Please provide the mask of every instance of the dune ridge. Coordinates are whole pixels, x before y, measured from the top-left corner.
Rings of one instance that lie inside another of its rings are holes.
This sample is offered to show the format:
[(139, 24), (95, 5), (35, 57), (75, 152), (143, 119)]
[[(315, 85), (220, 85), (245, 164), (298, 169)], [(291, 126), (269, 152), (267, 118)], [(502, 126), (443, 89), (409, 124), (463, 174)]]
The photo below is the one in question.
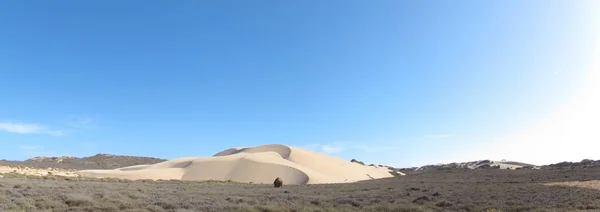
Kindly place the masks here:
[(388, 168), (368, 166), (350, 162), (330, 155), (295, 147), (279, 144), (269, 144), (252, 147), (240, 147), (227, 149), (217, 153), (211, 157), (191, 157), (179, 158), (149, 165), (139, 165), (107, 170), (86, 170), (78, 171), (77, 174), (89, 177), (110, 177), (137, 180), (142, 179), (185, 180), (196, 181), (211, 180), (232, 181), (248, 183), (272, 183), (277, 176), (283, 179), (285, 184), (301, 184), (345, 183), (389, 177), (393, 177)]

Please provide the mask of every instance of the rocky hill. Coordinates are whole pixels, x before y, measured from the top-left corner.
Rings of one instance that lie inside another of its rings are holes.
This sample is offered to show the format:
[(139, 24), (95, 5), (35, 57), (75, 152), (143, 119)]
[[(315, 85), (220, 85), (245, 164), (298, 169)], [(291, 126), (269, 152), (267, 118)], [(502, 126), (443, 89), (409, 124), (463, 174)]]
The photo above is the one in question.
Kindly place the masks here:
[(112, 169), (129, 166), (147, 164), (152, 164), (167, 161), (164, 159), (149, 157), (126, 156), (105, 154), (98, 154), (93, 156), (80, 158), (71, 156), (53, 157), (37, 157), (25, 160), (26, 161), (16, 161), (0, 160), (0, 166), (24, 166), (34, 168), (49, 168), (72, 169), (76, 170), (91, 169)]

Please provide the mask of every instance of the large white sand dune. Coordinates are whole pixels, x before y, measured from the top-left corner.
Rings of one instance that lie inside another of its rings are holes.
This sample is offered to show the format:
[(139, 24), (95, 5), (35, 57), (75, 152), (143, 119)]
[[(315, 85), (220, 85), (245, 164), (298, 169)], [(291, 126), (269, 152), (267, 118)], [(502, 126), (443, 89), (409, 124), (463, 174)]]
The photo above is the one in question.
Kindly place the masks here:
[(261, 183), (272, 183), (277, 176), (283, 179), (285, 184), (310, 184), (354, 182), (364, 180), (393, 177), (388, 168), (368, 166), (350, 162), (336, 157), (304, 149), (277, 144), (271, 144), (247, 148), (232, 148), (218, 153), (211, 157), (196, 157), (180, 158), (150, 165), (142, 165), (127, 167), (111, 170), (84, 170), (77, 173), (83, 176), (94, 177), (111, 177), (129, 179), (170, 179), (199, 181), (204, 180), (213, 180)]

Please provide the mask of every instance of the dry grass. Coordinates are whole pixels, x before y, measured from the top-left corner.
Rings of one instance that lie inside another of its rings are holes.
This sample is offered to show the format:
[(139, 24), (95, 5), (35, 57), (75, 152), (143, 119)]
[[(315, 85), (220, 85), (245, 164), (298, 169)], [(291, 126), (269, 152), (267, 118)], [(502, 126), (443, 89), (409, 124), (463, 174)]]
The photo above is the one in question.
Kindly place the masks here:
[(548, 183), (569, 180), (590, 180), (599, 176), (600, 169), (594, 169), (568, 170), (470, 170), (430, 172), (388, 179), (374, 180), (349, 184), (334, 184), (299, 186), (286, 185), (282, 188), (274, 189), (272, 185), (246, 184), (231, 182), (188, 182), (172, 180), (165, 181), (82, 178), (73, 178), (57, 176), (44, 176), (5, 175), (0, 181), (0, 207), (5, 211), (183, 211), (547, 211), (600, 210), (600, 190), (560, 186), (544, 186)]
[(595, 189), (600, 190), (600, 180), (592, 180), (588, 181), (578, 181), (562, 182), (548, 183), (544, 185), (551, 186), (564, 186), (577, 187), (584, 188)]

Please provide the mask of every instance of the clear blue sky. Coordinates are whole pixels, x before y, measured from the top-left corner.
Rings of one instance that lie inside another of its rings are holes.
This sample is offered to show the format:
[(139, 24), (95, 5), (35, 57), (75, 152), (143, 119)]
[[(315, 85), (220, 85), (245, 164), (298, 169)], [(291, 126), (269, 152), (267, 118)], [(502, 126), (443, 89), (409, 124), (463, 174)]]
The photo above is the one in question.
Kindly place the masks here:
[(486, 143), (522, 129), (550, 114), (570, 99), (577, 87), (590, 71), (589, 66), (596, 58), (600, 29), (597, 4), (591, 1), (235, 1), (63, 1), (0, 1), (0, 159), (23, 159), (33, 156), (75, 155), (82, 156), (103, 153), (161, 157), (208, 156), (230, 147), (277, 143), (318, 150), (347, 159), (355, 158), (366, 162), (404, 166), (436, 163), (442, 160), (459, 160), (475, 146), (485, 149)]

